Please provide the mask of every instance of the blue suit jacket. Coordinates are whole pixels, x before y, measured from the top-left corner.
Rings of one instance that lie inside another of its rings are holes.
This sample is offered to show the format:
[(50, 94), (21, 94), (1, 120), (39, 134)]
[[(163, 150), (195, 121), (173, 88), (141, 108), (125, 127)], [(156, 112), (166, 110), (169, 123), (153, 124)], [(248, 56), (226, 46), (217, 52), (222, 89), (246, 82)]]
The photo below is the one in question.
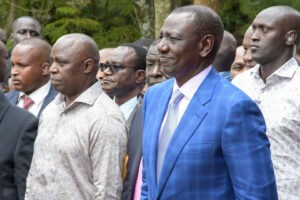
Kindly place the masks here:
[(277, 200), (277, 195), (275, 178), (270, 155), (269, 142), (265, 133), (266, 129), (263, 117), (259, 109), (251, 99), (225, 79), (221, 78), (213, 68), (196, 92), (187, 108), (176, 129), (168, 147), (163, 165), (159, 182), (156, 181), (156, 166), (158, 135), (173, 88), (174, 78), (150, 88), (145, 95), (143, 105), (143, 117), (144, 121), (143, 134), (143, 176), (142, 199), (177, 199), (181, 200), (186, 199), (224, 200), (245, 199), (264, 199)]
[[(40, 115), (46, 106), (54, 99), (57, 94), (57, 92), (52, 85), (51, 85), (50, 89), (45, 99), (39, 112), (37, 117), (40, 117)], [(17, 105), (20, 92), (15, 90), (11, 91), (5, 94), (7, 98), (12, 105)]]

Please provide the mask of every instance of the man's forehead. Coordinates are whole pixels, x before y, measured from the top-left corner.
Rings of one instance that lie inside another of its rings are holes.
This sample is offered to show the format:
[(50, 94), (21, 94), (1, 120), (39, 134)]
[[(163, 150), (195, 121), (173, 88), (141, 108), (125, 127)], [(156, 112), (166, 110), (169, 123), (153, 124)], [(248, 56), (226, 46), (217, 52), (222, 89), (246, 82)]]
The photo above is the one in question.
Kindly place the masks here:
[(135, 54), (135, 52), (133, 48), (126, 46), (120, 46), (116, 48), (111, 52), (111, 57), (123, 56), (127, 55), (125, 56), (131, 56), (129, 55)]
[(285, 19), (286, 14), (280, 11), (280, 9), (273, 9), (269, 8), (271, 9), (267, 9), (259, 13), (256, 17), (253, 22), (253, 24), (259, 24), (272, 25), (277, 23), (280, 22)]
[(193, 14), (191, 13), (185, 12), (183, 13), (173, 13), (168, 16), (165, 21), (161, 29), (161, 32), (165, 32), (166, 31), (171, 32), (175, 34), (183, 34), (181, 33), (185, 30), (184, 29), (191, 26), (191, 22), (193, 18)]

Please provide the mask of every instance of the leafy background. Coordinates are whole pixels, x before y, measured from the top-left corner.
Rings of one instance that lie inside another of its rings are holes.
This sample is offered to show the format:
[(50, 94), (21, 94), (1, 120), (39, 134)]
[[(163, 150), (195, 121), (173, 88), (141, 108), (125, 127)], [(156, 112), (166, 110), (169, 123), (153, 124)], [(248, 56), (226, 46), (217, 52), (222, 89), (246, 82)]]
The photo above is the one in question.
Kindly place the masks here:
[[(27, 15), (35, 17), (41, 22), (43, 29), (43, 37), (52, 44), (62, 35), (73, 32), (79, 32), (87, 34), (94, 38), (100, 48), (117, 46), (121, 42), (131, 42), (142, 37), (150, 37), (155, 38), (155, 34), (154, 27), (149, 28), (149, 25), (155, 26), (158, 31), (164, 19), (173, 8), (183, 5), (202, 3), (210, 6), (216, 10), (220, 15), (224, 23), (225, 29), (233, 33), (240, 44), (244, 33), (258, 12), (267, 7), (274, 5), (289, 5), (300, 11), (300, 0), (201, 0), (195, 1), (189, 0), (0, 0), (0, 27), (4, 29), (10, 35), (12, 21), (21, 16)], [(147, 22), (147, 26), (141, 24), (142, 18)], [(11, 42), (8, 42), (8, 48), (12, 47)], [(148, 27), (146, 31), (143, 27)]]

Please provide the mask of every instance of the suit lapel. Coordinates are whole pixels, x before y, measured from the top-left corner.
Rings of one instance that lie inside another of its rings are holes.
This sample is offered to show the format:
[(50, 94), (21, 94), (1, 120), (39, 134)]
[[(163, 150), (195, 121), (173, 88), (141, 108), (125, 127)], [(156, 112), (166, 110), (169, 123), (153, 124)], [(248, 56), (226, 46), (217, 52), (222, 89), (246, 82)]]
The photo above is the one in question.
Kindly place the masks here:
[(181, 152), (190, 139), (198, 128), (208, 112), (208, 108), (205, 105), (211, 100), (213, 93), (214, 89), (219, 78), (219, 77), (213, 68), (211, 71), (197, 90), (186, 110), (179, 123), (170, 142), (172, 148), (168, 148), (162, 168), (162, 173), (160, 177), (160, 180), (157, 187), (157, 199), (159, 199), (166, 182), (172, 171)]
[[(174, 81), (169, 81), (169, 84), (168, 84), (163, 88), (162, 93), (157, 93), (155, 97), (150, 97), (157, 100), (155, 102), (156, 107), (160, 108), (155, 110), (157, 111), (153, 117), (156, 120), (153, 120), (154, 124), (151, 124), (148, 131), (151, 131), (150, 136), (151, 137), (150, 142), (149, 140), (151, 146), (150, 147), (151, 150), (150, 155), (150, 167), (151, 167), (150, 171), (154, 173), (151, 176), (152, 184), (155, 186), (151, 188), (155, 188), (157, 187), (156, 174), (157, 151), (157, 147), (160, 129), (166, 111), (168, 106), (169, 99), (171, 95), (173, 87)], [(148, 118), (149, 122), (151, 119)]]
[(44, 100), (42, 105), (40, 109), (37, 117), (39, 118), (42, 112), (47, 105), (54, 99), (57, 94), (57, 93), (53, 86), (51, 84), (50, 89), (46, 97), (45, 96), (45, 100)]

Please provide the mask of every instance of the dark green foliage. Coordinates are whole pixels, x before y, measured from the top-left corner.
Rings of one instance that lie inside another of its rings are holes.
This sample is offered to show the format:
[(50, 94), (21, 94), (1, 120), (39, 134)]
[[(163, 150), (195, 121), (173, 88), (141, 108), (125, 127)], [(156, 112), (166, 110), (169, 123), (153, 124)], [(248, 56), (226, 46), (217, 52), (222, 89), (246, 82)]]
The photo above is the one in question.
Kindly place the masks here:
[(225, 29), (233, 33), (235, 37), (236, 37), (238, 41), (238, 45), (242, 44), (243, 36), (246, 30), (251, 24), (256, 15), (262, 10), (268, 7), (276, 5), (287, 5), (293, 7), (298, 10), (300, 10), (300, 0), (225, 0), (221, 0), (221, 7), (220, 14), (224, 24)]
[[(43, 27), (43, 36), (52, 44), (61, 36), (68, 33), (77, 32), (88, 34), (96, 40), (100, 48), (117, 46), (118, 44), (126, 42), (131, 42), (140, 38), (141, 34), (134, 11), (134, 5), (132, 0), (0, 0), (0, 27), (4, 28), (9, 34), (12, 21), (18, 17), (25, 15), (30, 15), (38, 19), (41, 23)], [(225, 29), (233, 33), (237, 39), (239, 44), (241, 44), (244, 33), (258, 12), (267, 7), (275, 5), (288, 5), (300, 10), (300, 0), (221, 0), (221, 5), (219, 13), (224, 23)], [(191, 4), (192, 0), (184, 0), (176, 6)], [(8, 43), (8, 47), (11, 47), (11, 43)]]

